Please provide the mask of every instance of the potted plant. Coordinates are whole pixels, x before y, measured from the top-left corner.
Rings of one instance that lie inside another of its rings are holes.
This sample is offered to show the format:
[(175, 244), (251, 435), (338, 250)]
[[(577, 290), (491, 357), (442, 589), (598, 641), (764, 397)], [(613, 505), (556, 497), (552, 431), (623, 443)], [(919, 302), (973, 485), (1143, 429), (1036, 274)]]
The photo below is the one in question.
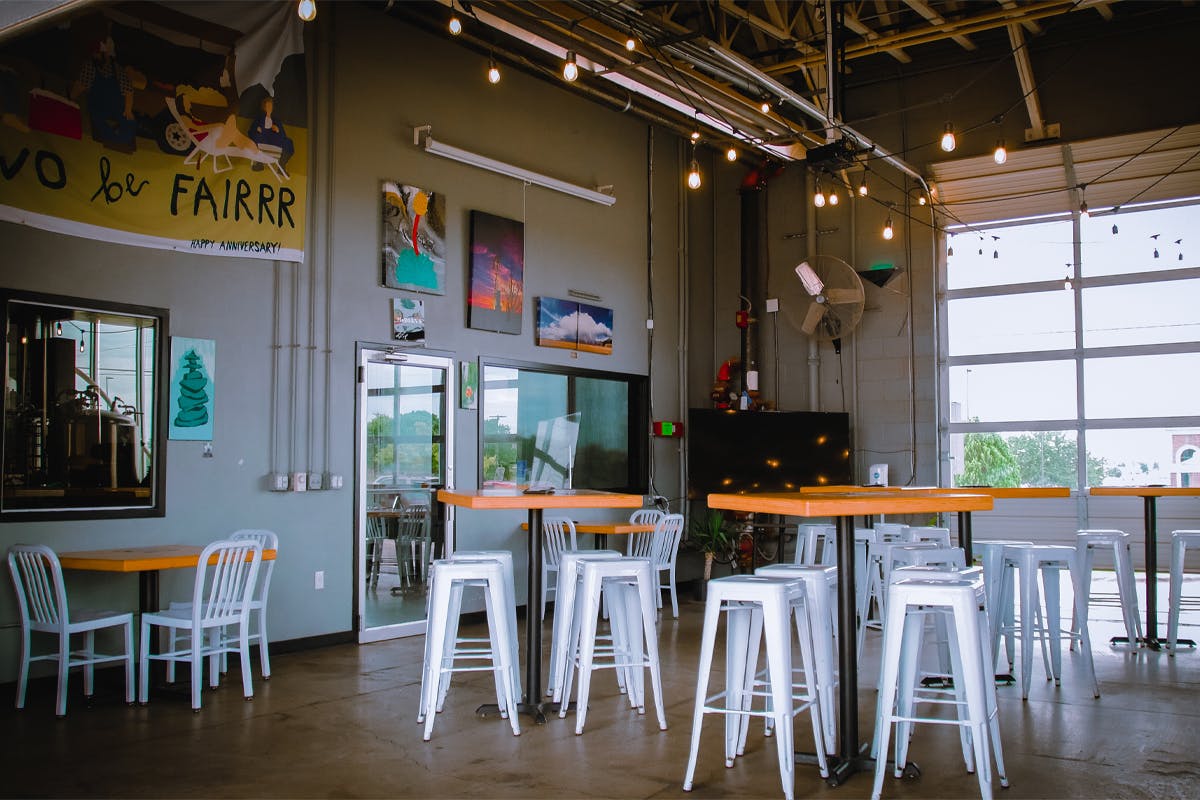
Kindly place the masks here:
[(700, 551), (704, 556), (703, 580), (705, 584), (711, 577), (713, 561), (718, 559), (728, 560), (731, 544), (728, 525), (722, 512), (711, 508), (706, 515), (693, 521), (689, 530), (688, 545), (693, 549)]

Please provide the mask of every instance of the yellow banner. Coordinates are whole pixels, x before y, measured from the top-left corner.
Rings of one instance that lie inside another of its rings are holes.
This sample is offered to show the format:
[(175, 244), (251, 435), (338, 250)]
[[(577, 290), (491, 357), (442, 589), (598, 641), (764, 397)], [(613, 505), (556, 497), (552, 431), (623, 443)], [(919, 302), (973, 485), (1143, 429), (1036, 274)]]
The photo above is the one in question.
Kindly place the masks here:
[[(165, 5), (127, 4), (72, 18), (70, 25), (38, 32), (4, 46), (0, 55), (0, 218), (66, 234), (136, 245), (217, 255), (302, 261), (307, 192), (307, 102), (298, 21), (289, 4), (267, 4), (271, 15), (217, 22), (180, 13)], [(262, 9), (248, 4), (209, 4), (225, 11)], [(238, 92), (237, 78), (254, 83)]]

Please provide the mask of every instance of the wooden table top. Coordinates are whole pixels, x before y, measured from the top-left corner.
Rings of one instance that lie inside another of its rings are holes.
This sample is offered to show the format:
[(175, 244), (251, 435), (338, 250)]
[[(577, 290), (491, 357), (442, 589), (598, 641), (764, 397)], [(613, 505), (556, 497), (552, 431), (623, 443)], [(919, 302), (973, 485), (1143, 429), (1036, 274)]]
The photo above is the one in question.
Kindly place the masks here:
[(1099, 486), (1088, 488), (1088, 493), (1095, 496), (1134, 496), (1149, 497), (1172, 496), (1200, 496), (1200, 487), (1139, 486)]
[(438, 501), (461, 507), (476, 509), (526, 509), (593, 508), (641, 508), (644, 503), (642, 495), (627, 494), (580, 489), (558, 489), (552, 494), (526, 494), (515, 488), (497, 488), (493, 489), (459, 490), (440, 489), (437, 495)]
[(919, 513), (949, 511), (969, 511), (990, 510), (993, 506), (993, 498), (988, 494), (950, 492), (924, 493), (916, 491), (872, 492), (847, 492), (819, 493), (778, 493), (708, 494), (708, 507), (736, 511), (770, 513), (788, 516), (813, 517)]
[(865, 486), (845, 485), (836, 486), (810, 486), (800, 487), (797, 491), (803, 494), (841, 492), (883, 492), (894, 491), (917, 492), (986, 494), (998, 499), (1003, 498), (1036, 498), (1069, 497), (1071, 490), (1067, 487), (985, 487), (981, 486), (959, 487), (910, 486), (885, 486), (869, 485)]
[[(59, 560), (62, 568), (98, 571), (106, 571), (127, 573), (163, 569), (196, 567), (205, 545), (170, 544), (59, 553)], [(263, 550), (263, 560), (275, 560), (276, 550)]]
[[(650, 524), (636, 524), (628, 522), (616, 522), (590, 521), (584, 522), (574, 521), (576, 533), (608, 535), (624, 535), (640, 533), (649, 533), (654, 531), (657, 526)], [(528, 530), (528, 523), (524, 522), (520, 524), (523, 530)]]

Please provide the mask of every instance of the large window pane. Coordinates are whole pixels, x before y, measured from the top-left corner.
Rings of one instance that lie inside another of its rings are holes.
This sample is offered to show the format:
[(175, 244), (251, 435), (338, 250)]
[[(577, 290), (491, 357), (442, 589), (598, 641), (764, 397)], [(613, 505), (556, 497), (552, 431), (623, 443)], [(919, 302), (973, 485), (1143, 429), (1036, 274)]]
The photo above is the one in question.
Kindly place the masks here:
[(1074, 295), (1070, 291), (1060, 291), (961, 299), (950, 303), (948, 315), (950, 354), (955, 356), (1074, 348)]
[[(1065, 486), (1077, 489), (1078, 442), (1075, 430), (954, 434), (950, 437), (953, 486), (1031, 486), (1036, 487)], [(1089, 486), (1102, 476), (1105, 464), (1089, 452), (1088, 459)]]
[(1085, 359), (1084, 364), (1084, 379), (1087, 419), (1099, 419), (1195, 415), (1200, 413), (1200, 353)]
[[(1197, 265), (1198, 244), (1194, 239), (1194, 233), (1200, 225), (1200, 206), (1186, 206), (1179, 208), (1126, 212), (1090, 219), (1083, 223), (1081, 232), (1082, 272), (1083, 277), (1153, 272)], [(1190, 245), (1191, 255), (1183, 248)], [(1111, 233), (1115, 225), (1117, 233)]]
[(1178, 430), (1158, 427), (1114, 430), (1089, 430), (1086, 434), (1089, 452), (1104, 460), (1104, 470), (1101, 480), (1093, 484), (1089, 474), (1089, 483), (1093, 485), (1145, 485), (1149, 484), (1182, 485), (1200, 486), (1200, 463), (1188, 463), (1196, 459), (1189, 457), (1189, 447), (1185, 445), (1189, 438), (1195, 441), (1197, 429)]
[(1106, 287), (1084, 288), (1083, 293), (1084, 347), (1099, 347), (1200, 341), (1200, 279)]
[(959, 233), (948, 237), (948, 243), (955, 255), (948, 256), (947, 283), (949, 289), (1004, 285), (1047, 280), (1062, 280), (1071, 268), (1064, 266), (1073, 262), (1072, 226), (1070, 221), (1055, 221), (998, 229), (992, 234)]
[(581, 486), (621, 486), (628, 472), (628, 450), (629, 428), (628, 387), (622, 382), (612, 380), (581, 378), (576, 380), (576, 407), (582, 414), (575, 470), (576, 483)]
[(1074, 419), (1076, 415), (1076, 393), (1074, 365), (1071, 360), (952, 367), (949, 373), (952, 422), (1002, 422), (1026, 420), (1051, 420)]

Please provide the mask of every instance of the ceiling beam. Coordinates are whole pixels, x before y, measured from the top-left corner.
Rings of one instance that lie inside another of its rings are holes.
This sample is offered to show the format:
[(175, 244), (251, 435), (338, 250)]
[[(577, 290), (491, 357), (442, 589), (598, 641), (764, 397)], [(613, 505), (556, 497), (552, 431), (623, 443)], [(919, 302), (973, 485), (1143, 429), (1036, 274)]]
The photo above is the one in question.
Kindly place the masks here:
[[(881, 36), (866, 25), (851, 11), (847, 7), (844, 17), (844, 23), (847, 28), (865, 38), (867, 42), (877, 44), (882, 40)], [(902, 63), (909, 63), (913, 59), (899, 47), (877, 46), (873, 52), (885, 52)], [(823, 59), (823, 54), (818, 58)]]
[[(924, 0), (905, 0), (906, 4), (926, 20), (936, 25), (946, 25), (946, 20), (929, 6)], [(968, 51), (975, 50), (976, 46), (968, 37), (959, 35), (952, 35), (950, 38)]]
[[(1022, 21), (1022, 24), (1028, 32), (1036, 36), (1042, 34), (1042, 27), (1037, 21)], [(1005, 9), (1014, 10), (1018, 8), (1017, 4), (1012, 0), (998, 0), (1000, 6)]]
[(1018, 24), (1009, 24), (1007, 30), (1026, 108), (1031, 125), (1025, 132), (1025, 141), (1035, 141), (1046, 138), (1046, 126), (1041, 108), (1028, 47), (1025, 41), (1023, 28)]

